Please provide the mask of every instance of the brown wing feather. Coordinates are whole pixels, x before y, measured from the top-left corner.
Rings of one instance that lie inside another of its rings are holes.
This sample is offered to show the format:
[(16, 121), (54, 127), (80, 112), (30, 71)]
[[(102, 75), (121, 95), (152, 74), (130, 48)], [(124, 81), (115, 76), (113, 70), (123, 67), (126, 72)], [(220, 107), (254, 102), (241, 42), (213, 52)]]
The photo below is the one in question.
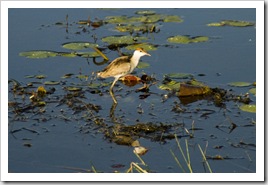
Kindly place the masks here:
[(131, 67), (130, 66), (130, 57), (126, 56), (122, 56), (124, 57), (120, 57), (111, 62), (102, 72), (98, 73), (99, 76), (103, 78), (112, 77), (119, 75), (124, 75), (129, 73)]

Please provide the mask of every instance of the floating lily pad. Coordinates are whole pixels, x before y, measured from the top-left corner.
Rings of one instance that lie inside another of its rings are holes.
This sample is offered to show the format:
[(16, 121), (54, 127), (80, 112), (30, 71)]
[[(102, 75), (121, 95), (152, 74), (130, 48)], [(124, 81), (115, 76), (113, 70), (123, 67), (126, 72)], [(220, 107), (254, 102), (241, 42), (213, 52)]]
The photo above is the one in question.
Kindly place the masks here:
[(138, 11), (135, 13), (141, 16), (133, 16), (129, 17), (125, 16), (110, 16), (106, 17), (105, 22), (108, 23), (124, 24), (125, 23), (141, 23), (139, 22), (146, 23), (155, 23), (160, 21), (167, 22), (181, 22), (183, 21), (179, 16), (175, 15), (169, 15), (157, 14), (153, 11)]
[(76, 78), (81, 79), (86, 79), (87, 80), (88, 79), (88, 75), (77, 75)]
[(35, 78), (38, 79), (43, 79), (47, 77), (46, 75), (35, 75)]
[(61, 83), (57, 81), (47, 81), (43, 83), (45, 84), (43, 85), (59, 85)]
[(85, 25), (90, 25), (91, 21), (89, 20), (80, 20), (76, 23), (78, 24)]
[(138, 66), (137, 67), (137, 68), (142, 69), (146, 68), (150, 66), (150, 64), (146, 62), (139, 62)]
[(68, 74), (66, 74), (60, 78), (69, 78), (75, 74), (70, 73)]
[(180, 89), (180, 84), (182, 83), (173, 80), (169, 82), (164, 84), (159, 85), (158, 88), (162, 89), (163, 90), (169, 90), (174, 91), (172, 90), (177, 91)]
[(225, 24), (221, 22), (215, 22), (207, 24), (207, 26), (214, 27), (218, 27), (226, 25)]
[(76, 50), (82, 50), (88, 48), (98, 47), (98, 45), (94, 43), (86, 42), (68, 42), (70, 43), (66, 43), (62, 44), (62, 47), (67, 49)]
[(131, 50), (136, 50), (138, 48), (142, 48), (147, 51), (157, 50), (157, 47), (154, 45), (147, 43), (137, 43), (139, 44), (135, 44), (127, 46), (126, 49)]
[(256, 88), (251, 88), (249, 91), (249, 93), (256, 95)]
[(144, 22), (145, 21), (147, 16), (133, 16), (128, 18), (127, 23), (137, 23)]
[(222, 23), (229, 26), (241, 27), (252, 26), (254, 25), (254, 23), (245, 21), (241, 21), (231, 20), (225, 20), (220, 23)]
[(59, 56), (68, 57), (76, 57), (77, 55), (77, 54), (73, 52), (67, 53), (69, 52), (59, 52), (58, 54)]
[(25, 78), (33, 78), (37, 75), (26, 75)]
[(81, 91), (83, 89), (79, 87), (74, 87), (70, 86), (65, 88), (65, 89), (69, 91)]
[(110, 23), (124, 23), (128, 22), (128, 17), (126, 16), (108, 16), (105, 18), (105, 22)]
[(228, 26), (241, 27), (254, 26), (254, 23), (245, 21), (228, 20), (227, 20), (226, 20), (219, 22), (215, 22), (207, 24), (207, 26), (212, 26), (216, 27), (225, 26), (227, 25)]
[(246, 87), (252, 85), (252, 83), (248, 82), (232, 82), (227, 84), (230, 86), (241, 87)]
[(58, 55), (58, 53), (53, 51), (29, 51), (27, 52), (23, 52), (19, 53), (19, 56), (21, 56), (29, 58), (34, 58), (38, 59), (43, 58), (54, 57)]
[(191, 40), (191, 42), (196, 43), (201, 42), (205, 42), (209, 40), (209, 38), (205, 36), (196, 36), (198, 37), (193, 37)]
[(110, 44), (132, 44), (139, 41), (147, 40), (149, 38), (144, 37), (140, 37), (126, 36), (110, 36), (102, 38), (102, 41), (105, 42), (109, 43)]
[(77, 55), (84, 58), (88, 58), (101, 57), (99, 56), (101, 55), (96, 52), (78, 52)]
[(99, 88), (101, 85), (97, 83), (91, 83), (87, 85), (89, 86), (87, 87), (92, 88)]
[(195, 37), (185, 36), (178, 35), (176, 36), (170, 37), (166, 40), (169, 42), (174, 43), (186, 44), (193, 43), (201, 42), (205, 42), (209, 40), (209, 38), (205, 36), (199, 36)]
[(188, 73), (169, 73), (171, 74), (166, 74), (165, 76), (170, 78), (177, 79), (192, 79), (193, 77), (193, 75)]
[(256, 113), (256, 105), (242, 104), (244, 105), (239, 106), (239, 108), (243, 111), (252, 113)]
[(179, 16), (175, 15), (169, 15), (165, 16), (165, 17), (163, 21), (166, 22), (183, 22), (183, 21)]
[(146, 25), (134, 25), (131, 24), (127, 25), (119, 25), (115, 27), (115, 29), (121, 32), (138, 32), (140, 31), (144, 32), (148, 31), (148, 26)]
[(156, 14), (156, 12), (151, 10), (142, 10), (134, 12), (139, 15), (151, 15)]
[(143, 16), (141, 22), (149, 23), (153, 23), (157, 22), (161, 20), (163, 16), (159, 14), (153, 14), (155, 15), (151, 15)]

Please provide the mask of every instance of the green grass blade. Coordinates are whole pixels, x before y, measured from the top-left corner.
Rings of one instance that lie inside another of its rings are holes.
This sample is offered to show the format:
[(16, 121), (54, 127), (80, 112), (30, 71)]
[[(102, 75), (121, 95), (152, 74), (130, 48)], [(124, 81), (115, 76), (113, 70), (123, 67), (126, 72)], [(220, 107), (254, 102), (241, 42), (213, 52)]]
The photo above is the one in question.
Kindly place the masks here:
[(170, 151), (171, 153), (177, 163), (183, 172), (185, 173), (185, 171), (178, 159), (175, 155), (171, 149)]
[(205, 155), (202, 150), (202, 149), (198, 143), (198, 146), (202, 155), (205, 162), (207, 166), (209, 171), (210, 171), (211, 174), (212, 172), (212, 171), (208, 162)]

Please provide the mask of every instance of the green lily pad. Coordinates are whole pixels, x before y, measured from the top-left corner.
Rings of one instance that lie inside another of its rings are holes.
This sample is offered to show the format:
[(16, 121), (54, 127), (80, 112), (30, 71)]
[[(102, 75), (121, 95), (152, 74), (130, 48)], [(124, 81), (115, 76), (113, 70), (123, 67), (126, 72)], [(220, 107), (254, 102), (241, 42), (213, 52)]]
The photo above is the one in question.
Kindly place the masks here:
[(170, 37), (168, 38), (168, 42), (175, 43), (179, 43), (186, 44), (190, 43), (190, 38), (187, 36), (183, 36), (177, 35), (179, 36)]
[(27, 75), (23, 78), (33, 78), (37, 75)]
[(125, 36), (110, 36), (102, 38), (102, 41), (105, 42), (109, 43), (110, 44), (131, 44), (135, 43), (139, 41), (147, 40), (147, 38), (145, 37), (141, 37)]
[(179, 16), (175, 15), (169, 15), (157, 14), (153, 11), (149, 11), (145, 10), (146, 11), (138, 11), (135, 13), (141, 16), (134, 16), (128, 17), (124, 15), (125, 16), (108, 16), (105, 18), (105, 22), (108, 23), (116, 24), (133, 23), (141, 23), (139, 22), (146, 23), (155, 23), (160, 21), (167, 22), (181, 22), (183, 21)]
[(231, 20), (225, 20), (220, 22), (222, 23), (229, 26), (241, 27), (254, 26), (254, 23), (245, 21), (241, 21)]
[(35, 75), (35, 78), (38, 79), (43, 79), (47, 77), (46, 75)]
[(157, 22), (161, 20), (163, 16), (159, 14), (153, 14), (155, 15), (151, 15), (143, 16), (143, 17), (141, 21), (142, 22), (149, 23), (153, 23)]
[(88, 84), (88, 87), (91, 88), (98, 88), (102, 85), (101, 84), (95, 83), (92, 83)]
[(128, 21), (128, 17), (126, 16), (108, 16), (105, 18), (105, 22), (110, 23), (118, 23), (116, 24), (121, 23), (127, 23)]
[(147, 51), (150, 51), (157, 50), (157, 47), (154, 45), (147, 43), (140, 43), (136, 44), (130, 45), (125, 48), (128, 50), (136, 50), (136, 48), (142, 48)]
[(222, 26), (228, 26), (241, 27), (254, 26), (254, 23), (245, 21), (229, 20), (225, 20), (220, 22), (215, 22), (207, 24), (207, 26), (221, 27)]
[(90, 25), (90, 20), (79, 20), (77, 23), (77, 24), (84, 25)]
[(207, 26), (214, 27), (218, 27), (226, 25), (225, 24), (221, 22), (215, 22), (207, 24)]
[(101, 57), (99, 56), (101, 55), (96, 52), (78, 52), (77, 55), (84, 58), (92, 58)]
[(151, 10), (142, 10), (134, 12), (139, 15), (151, 15), (156, 14), (156, 12)]
[(59, 56), (68, 57), (76, 57), (77, 55), (77, 54), (73, 52), (67, 53), (69, 52), (59, 52), (58, 54)]
[(69, 78), (75, 74), (69, 73), (67, 74), (66, 74), (60, 78)]
[(119, 25), (115, 27), (115, 29), (121, 32), (137, 32), (141, 31), (144, 32), (148, 31), (148, 26), (144, 25), (134, 25), (131, 24), (127, 25)]
[(168, 83), (159, 85), (158, 88), (164, 90), (171, 90), (178, 91), (180, 89), (180, 85), (181, 83), (173, 80), (169, 82)]
[(62, 47), (67, 49), (76, 50), (82, 50), (88, 48), (98, 47), (98, 45), (94, 43), (84, 42), (68, 42), (70, 43), (66, 43), (62, 44)]
[(188, 73), (169, 73), (171, 74), (167, 74), (164, 76), (174, 79), (192, 79), (193, 77), (193, 75)]
[(179, 16), (175, 15), (168, 15), (167, 17), (166, 15), (163, 21), (166, 22), (183, 22), (183, 21)]
[(252, 83), (248, 82), (232, 82), (227, 84), (230, 86), (239, 87), (246, 87), (252, 85)]
[(256, 113), (256, 105), (253, 105), (245, 104), (238, 107), (243, 111), (252, 113)]
[(88, 79), (89, 76), (87, 75), (77, 75), (76, 78), (83, 79)]
[(199, 37), (195, 37), (191, 39), (191, 42), (196, 43), (201, 42), (205, 42), (209, 40), (209, 38), (205, 36), (197, 36)]
[(43, 58), (54, 57), (58, 55), (58, 53), (53, 51), (40, 51), (36, 50), (38, 51), (33, 51), (23, 52), (19, 53), (19, 56), (22, 56), (28, 58), (34, 58), (38, 59)]
[(47, 81), (43, 83), (45, 84), (43, 85), (59, 85), (61, 83), (57, 81)]
[(142, 69), (146, 68), (150, 66), (150, 64), (146, 62), (139, 62), (138, 66), (137, 67), (137, 68)]
[(256, 95), (256, 88), (251, 88), (249, 91), (249, 93)]
[(166, 40), (169, 42), (174, 43), (186, 44), (193, 43), (201, 42), (205, 42), (209, 40), (209, 38), (205, 36), (200, 36), (194, 37), (186, 36), (178, 35), (176, 36), (170, 37)]
[(81, 91), (83, 89), (79, 87), (74, 87), (70, 86), (65, 88), (65, 89), (69, 91)]
[(146, 20), (146, 16), (131, 16), (133, 17), (129, 17), (127, 21), (127, 23), (137, 23), (144, 22)]

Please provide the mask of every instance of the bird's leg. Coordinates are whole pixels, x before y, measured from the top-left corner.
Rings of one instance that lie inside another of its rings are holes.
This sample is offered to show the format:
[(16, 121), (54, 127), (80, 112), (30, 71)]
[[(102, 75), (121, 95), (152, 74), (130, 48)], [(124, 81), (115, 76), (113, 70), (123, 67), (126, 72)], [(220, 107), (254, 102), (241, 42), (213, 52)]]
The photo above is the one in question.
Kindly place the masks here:
[(119, 77), (117, 78), (115, 78), (110, 88), (110, 91), (109, 91), (112, 98), (115, 104), (117, 104), (117, 101), (114, 96), (113, 89), (114, 86), (117, 81), (118, 81)]

